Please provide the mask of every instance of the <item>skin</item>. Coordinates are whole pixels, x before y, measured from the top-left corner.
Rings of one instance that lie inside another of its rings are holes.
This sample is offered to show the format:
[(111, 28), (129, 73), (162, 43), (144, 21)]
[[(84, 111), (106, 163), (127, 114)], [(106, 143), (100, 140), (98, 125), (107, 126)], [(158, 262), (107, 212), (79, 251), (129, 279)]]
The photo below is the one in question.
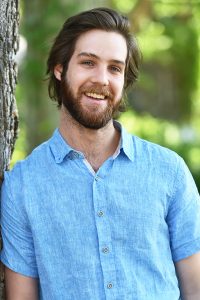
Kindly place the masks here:
[[(81, 86), (89, 86), (97, 84), (103, 86), (109, 87), (114, 95), (113, 100), (113, 104), (119, 102), (123, 91), (124, 81), (124, 74), (127, 51), (126, 43), (123, 37), (117, 33), (98, 30), (92, 30), (80, 36), (77, 42), (74, 53), (69, 63), (66, 78), (72, 90), (74, 98), (78, 95), (79, 90)], [(87, 128), (77, 122), (69, 113), (63, 105), (60, 112), (60, 122), (59, 129), (61, 134), (72, 147), (83, 153), (95, 171), (97, 171), (104, 161), (114, 153), (118, 145), (120, 137), (119, 132), (115, 129), (111, 120), (102, 128), (96, 130)], [(200, 252), (176, 263), (175, 266), (180, 285), (182, 297), (183, 300), (200, 300)], [(5, 268), (5, 273), (7, 300), (34, 300), (38, 299), (38, 283), (37, 279), (24, 276)], [(83, 112), (97, 114), (103, 113), (107, 106), (107, 100), (100, 101), (92, 99), (83, 93), (80, 98), (80, 106)], [(57, 65), (54, 72), (57, 79), (61, 81), (62, 65)]]
[(21, 274), (14, 272), (8, 268), (6, 266), (5, 268), (5, 278), (6, 296), (6, 300), (37, 300), (39, 299), (38, 292), (38, 281), (37, 279), (21, 275)]
[(199, 300), (200, 298), (200, 252), (197, 253), (185, 259), (181, 260), (175, 264), (178, 279), (179, 279), (180, 288), (181, 292), (181, 299), (184, 300)]

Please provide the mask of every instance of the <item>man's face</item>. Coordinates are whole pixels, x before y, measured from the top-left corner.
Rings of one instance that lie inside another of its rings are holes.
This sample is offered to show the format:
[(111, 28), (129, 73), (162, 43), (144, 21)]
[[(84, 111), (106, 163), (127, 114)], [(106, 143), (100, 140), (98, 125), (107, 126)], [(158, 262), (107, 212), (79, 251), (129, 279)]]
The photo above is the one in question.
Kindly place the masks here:
[(75, 120), (86, 128), (97, 129), (104, 127), (112, 118), (114, 113), (118, 110), (119, 105), (121, 101), (123, 91), (124, 81), (125, 64), (127, 55), (127, 47), (126, 42), (122, 35), (114, 32), (108, 32), (100, 30), (92, 30), (81, 35), (76, 43), (74, 52), (69, 62), (65, 78), (61, 84), (63, 97), (62, 101), (64, 106)]

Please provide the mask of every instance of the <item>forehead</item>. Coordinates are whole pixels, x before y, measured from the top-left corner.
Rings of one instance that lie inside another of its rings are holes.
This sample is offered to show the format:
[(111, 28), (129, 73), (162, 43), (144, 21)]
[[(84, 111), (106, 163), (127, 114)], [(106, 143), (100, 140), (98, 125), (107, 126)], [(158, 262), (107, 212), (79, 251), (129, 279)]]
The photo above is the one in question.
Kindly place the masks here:
[(78, 39), (75, 46), (75, 50), (73, 55), (78, 56), (81, 52), (85, 52), (94, 54), (99, 57), (103, 59), (110, 60), (115, 60), (126, 61), (127, 53), (127, 46), (125, 38), (120, 34), (115, 32), (109, 32), (101, 30), (98, 30), (94, 29), (82, 34)]

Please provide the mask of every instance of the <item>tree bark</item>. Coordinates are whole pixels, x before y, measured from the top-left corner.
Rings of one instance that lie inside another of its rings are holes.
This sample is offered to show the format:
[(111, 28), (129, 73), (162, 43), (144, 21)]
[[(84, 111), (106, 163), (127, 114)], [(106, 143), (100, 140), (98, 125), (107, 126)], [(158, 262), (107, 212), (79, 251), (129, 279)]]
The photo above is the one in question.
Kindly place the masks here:
[[(10, 160), (14, 147), (15, 141), (17, 137), (18, 117), (16, 103), (14, 94), (15, 90), (17, 74), (17, 67), (14, 59), (18, 46), (18, 27), (19, 21), (18, 4), (18, 0), (0, 0), (0, 185), (3, 179), (3, 172), (9, 168), (9, 164)], [(1, 265), (0, 281), (0, 299), (5, 299), (4, 292), (4, 278), (3, 269)]]

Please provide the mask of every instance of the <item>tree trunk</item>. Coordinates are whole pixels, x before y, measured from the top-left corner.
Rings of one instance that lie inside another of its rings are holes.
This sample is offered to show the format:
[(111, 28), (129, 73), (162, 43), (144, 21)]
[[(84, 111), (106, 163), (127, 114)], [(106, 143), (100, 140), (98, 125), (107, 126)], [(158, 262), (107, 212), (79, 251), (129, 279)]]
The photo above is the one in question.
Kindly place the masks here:
[[(18, 4), (18, 0), (0, 0), (0, 185), (3, 178), (3, 171), (8, 169), (11, 156), (14, 148), (14, 144), (17, 136), (18, 119), (15, 98), (14, 94), (15, 90), (17, 74), (17, 70), (16, 65), (14, 61), (14, 57), (16, 53), (18, 46), (18, 25), (19, 21)], [(5, 299), (4, 292), (4, 280), (3, 269), (1, 265), (1, 269), (0, 278), (1, 279), (0, 286), (0, 299)]]

